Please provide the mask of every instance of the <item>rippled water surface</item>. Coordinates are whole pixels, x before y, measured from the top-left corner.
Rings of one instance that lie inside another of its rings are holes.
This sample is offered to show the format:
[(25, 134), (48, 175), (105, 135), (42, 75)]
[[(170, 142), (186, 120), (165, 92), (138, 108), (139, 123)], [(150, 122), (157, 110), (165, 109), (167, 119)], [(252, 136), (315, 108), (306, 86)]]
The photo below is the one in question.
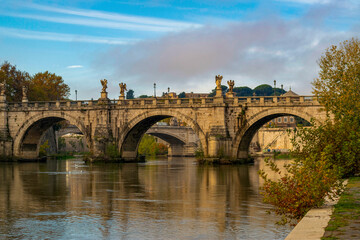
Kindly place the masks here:
[(149, 161), (144, 164), (100, 164), (86, 165), (81, 159), (69, 160), (50, 160), (45, 163), (0, 163), (0, 239), (284, 239), (291, 229), (285, 226), (276, 226), (274, 216), (264, 213), (269, 206), (262, 203), (259, 193), (259, 161), (255, 165), (229, 166), (199, 166), (194, 163), (194, 159), (173, 158), (175, 159)]

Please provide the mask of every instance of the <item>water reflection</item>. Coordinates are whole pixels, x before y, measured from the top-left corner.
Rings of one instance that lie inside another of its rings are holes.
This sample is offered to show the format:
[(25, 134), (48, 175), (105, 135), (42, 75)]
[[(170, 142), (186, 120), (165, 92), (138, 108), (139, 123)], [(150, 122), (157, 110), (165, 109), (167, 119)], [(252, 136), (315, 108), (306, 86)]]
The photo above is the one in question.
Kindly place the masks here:
[(262, 204), (258, 193), (259, 179), (258, 173), (259, 163), (252, 166), (197, 166), (192, 159), (173, 158), (175, 159), (150, 161), (144, 164), (121, 164), (87, 165), (80, 159), (64, 161), (51, 160), (45, 163), (0, 164), (0, 238), (65, 239), (232, 239), (283, 239), (291, 228), (275, 226), (273, 216), (265, 214), (265, 210), (269, 206)]

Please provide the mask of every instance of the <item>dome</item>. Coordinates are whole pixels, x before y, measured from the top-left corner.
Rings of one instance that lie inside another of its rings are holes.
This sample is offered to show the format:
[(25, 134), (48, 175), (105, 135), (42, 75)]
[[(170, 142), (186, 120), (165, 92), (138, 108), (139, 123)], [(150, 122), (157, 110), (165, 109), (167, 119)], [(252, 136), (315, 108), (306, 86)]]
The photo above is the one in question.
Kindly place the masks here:
[(286, 96), (284, 97), (289, 96), (298, 96), (298, 94), (297, 94), (291, 90), (291, 87), (290, 90), (280, 96)]

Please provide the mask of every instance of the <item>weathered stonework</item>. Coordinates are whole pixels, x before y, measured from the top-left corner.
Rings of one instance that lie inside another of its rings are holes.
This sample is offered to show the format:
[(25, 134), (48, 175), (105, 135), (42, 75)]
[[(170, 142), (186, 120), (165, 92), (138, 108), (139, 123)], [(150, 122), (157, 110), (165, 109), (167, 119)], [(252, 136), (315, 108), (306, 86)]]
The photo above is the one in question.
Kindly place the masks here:
[(293, 97), (236, 97), (226, 98), (222, 97), (208, 98), (172, 99), (156, 98), (108, 101), (68, 101), (13, 103), (0, 102), (0, 135), (1, 139), (0, 150), (2, 155), (24, 158), (38, 158), (39, 142), (44, 132), (55, 123), (66, 119), (72, 124), (77, 126), (84, 135), (91, 152), (96, 156), (101, 156), (105, 154), (106, 145), (111, 143), (116, 145), (121, 156), (126, 159), (136, 158), (139, 141), (145, 132), (158, 121), (168, 117), (176, 117), (193, 129), (199, 139), (205, 156), (216, 156), (220, 154), (234, 159), (248, 157), (248, 148), (251, 140), (256, 131), (268, 121), (279, 116), (294, 115), (309, 121), (312, 117), (322, 121), (326, 118), (325, 113), (320, 111), (321, 105), (312, 97), (297, 96)]

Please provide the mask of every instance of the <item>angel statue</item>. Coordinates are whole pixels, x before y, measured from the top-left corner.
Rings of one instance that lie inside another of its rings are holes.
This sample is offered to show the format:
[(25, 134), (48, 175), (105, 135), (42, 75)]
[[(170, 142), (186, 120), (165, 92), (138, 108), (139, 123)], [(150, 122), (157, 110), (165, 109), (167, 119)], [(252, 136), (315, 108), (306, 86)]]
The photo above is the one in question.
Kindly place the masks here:
[(215, 88), (220, 89), (221, 89), (221, 82), (223, 78), (224, 77), (220, 75), (216, 75), (215, 77), (216, 81), (216, 85), (217, 87)]
[(105, 79), (101, 80), (100, 81), (102, 85), (102, 92), (106, 92), (107, 84), (107, 80)]
[(233, 93), (234, 81), (235, 80), (230, 80), (228, 81), (227, 82), (228, 86), (229, 84), (229, 90), (228, 91), (229, 93)]
[(121, 83), (119, 84), (120, 90), (120, 94), (121, 96), (125, 96), (125, 91), (127, 91), (127, 87), (125, 83)]

